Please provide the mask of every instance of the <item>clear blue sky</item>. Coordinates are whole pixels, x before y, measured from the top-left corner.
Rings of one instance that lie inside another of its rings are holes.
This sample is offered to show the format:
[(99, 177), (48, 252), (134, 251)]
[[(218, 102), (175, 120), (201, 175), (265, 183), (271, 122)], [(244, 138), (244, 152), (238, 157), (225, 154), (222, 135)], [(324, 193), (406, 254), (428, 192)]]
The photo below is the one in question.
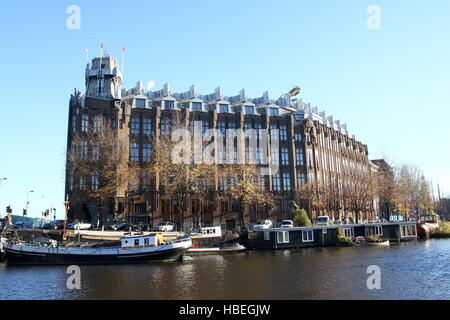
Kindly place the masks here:
[[(180, 1), (84, 1), (69, 1), (8, 1), (2, 4), (0, 15), (1, 44), (0, 59), (2, 63), (0, 120), (0, 176), (9, 178), (0, 185), (0, 215), (4, 217), (6, 205), (11, 204), (15, 214), (20, 214), (25, 205), (27, 190), (35, 190), (30, 196), (30, 214), (38, 217), (45, 208), (56, 207), (59, 218), (63, 216), (65, 151), (66, 143), (68, 99), (74, 88), (84, 91), (85, 47), (91, 47), (91, 55), (99, 53), (99, 43), (103, 39), (110, 54), (120, 58), (120, 45), (126, 46), (124, 87), (133, 87), (137, 81), (155, 80), (158, 89), (167, 81), (175, 91), (186, 91), (193, 83), (201, 93), (211, 93), (219, 85), (225, 95), (235, 95), (244, 87), (249, 97), (261, 96), (266, 89), (274, 99), (297, 84), (302, 87), (302, 99), (346, 123), (359, 140), (369, 145), (370, 159), (386, 156), (397, 163), (407, 162), (418, 165), (434, 183), (439, 183), (443, 192), (450, 193), (450, 128), (450, 4), (449, 0), (433, 1), (380, 0), (312, 1), (256, 1), (252, 0)], [(71, 3), (81, 7), (81, 30), (70, 30), (66, 28), (67, 8)], [(366, 27), (367, 7), (377, 4), (381, 10), (381, 30), (370, 30)]]

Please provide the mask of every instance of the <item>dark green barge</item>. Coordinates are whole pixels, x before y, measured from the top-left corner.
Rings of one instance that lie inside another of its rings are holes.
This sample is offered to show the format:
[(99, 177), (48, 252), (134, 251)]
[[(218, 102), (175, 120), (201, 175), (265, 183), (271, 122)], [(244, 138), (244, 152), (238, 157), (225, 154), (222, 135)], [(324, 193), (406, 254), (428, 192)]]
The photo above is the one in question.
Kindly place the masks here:
[(380, 239), (397, 242), (402, 241), (408, 241), (417, 239), (417, 231), (415, 222), (400, 222), (390, 223), (385, 223), (361, 224), (334, 225), (311, 227), (285, 228), (277, 228), (255, 231), (250, 242), (251, 249), (282, 249), (312, 247), (319, 247), (336, 246), (340, 244), (339, 240), (339, 236), (353, 238), (376, 236)]

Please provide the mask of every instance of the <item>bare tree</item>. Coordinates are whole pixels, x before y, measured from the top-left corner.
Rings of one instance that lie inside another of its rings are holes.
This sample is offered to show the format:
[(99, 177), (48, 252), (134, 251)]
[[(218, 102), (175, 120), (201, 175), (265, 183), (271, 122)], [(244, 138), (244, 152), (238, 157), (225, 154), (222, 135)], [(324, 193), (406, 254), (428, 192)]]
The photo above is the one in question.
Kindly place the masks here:
[(225, 194), (231, 198), (239, 201), (239, 221), (242, 228), (244, 225), (244, 214), (247, 207), (253, 205), (271, 205), (273, 201), (271, 196), (264, 190), (258, 182), (260, 178), (258, 166), (250, 164), (237, 164), (235, 165), (230, 165), (222, 166), (219, 171), (219, 179), (223, 179), (227, 182), (225, 185)]
[(86, 132), (75, 134), (72, 139), (72, 145), (68, 155), (68, 165), (72, 176), (73, 182), (77, 181), (78, 196), (80, 200), (87, 201), (96, 201), (99, 211), (99, 222), (103, 223), (105, 219), (103, 214), (105, 210), (109, 210), (109, 206), (116, 197), (119, 192), (123, 192), (127, 187), (130, 177), (130, 171), (128, 167), (128, 158), (123, 145), (119, 141), (116, 130), (112, 128), (109, 122), (99, 117), (93, 128)]

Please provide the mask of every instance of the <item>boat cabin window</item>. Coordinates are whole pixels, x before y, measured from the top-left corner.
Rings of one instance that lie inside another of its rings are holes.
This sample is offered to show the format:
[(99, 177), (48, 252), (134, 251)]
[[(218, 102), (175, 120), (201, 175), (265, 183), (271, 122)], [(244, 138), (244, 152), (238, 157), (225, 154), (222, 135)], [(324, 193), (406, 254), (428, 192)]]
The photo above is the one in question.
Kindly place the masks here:
[(410, 237), (417, 236), (417, 230), (415, 225), (401, 225), (401, 237)]
[(148, 244), (150, 243), (149, 238), (145, 238), (144, 240), (144, 244), (146, 245), (150, 245)]
[(345, 237), (354, 237), (354, 229), (352, 228), (344, 228), (344, 233)]
[(303, 230), (302, 233), (302, 242), (313, 242), (314, 240), (314, 235), (313, 230)]
[(289, 232), (285, 231), (281, 232), (277, 232), (277, 243), (289, 243)]
[(139, 239), (135, 239), (134, 241), (134, 245), (137, 246), (139, 246)]

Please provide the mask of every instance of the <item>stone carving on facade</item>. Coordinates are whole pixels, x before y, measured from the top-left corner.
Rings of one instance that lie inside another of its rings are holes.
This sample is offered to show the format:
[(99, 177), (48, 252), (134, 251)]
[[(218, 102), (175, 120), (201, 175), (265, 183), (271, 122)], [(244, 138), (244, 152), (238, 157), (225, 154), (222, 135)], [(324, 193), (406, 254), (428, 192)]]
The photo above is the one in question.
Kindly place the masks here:
[(305, 135), (309, 136), (309, 142), (314, 145), (318, 144), (317, 143), (317, 132), (316, 128), (312, 120), (306, 119), (304, 125)]

